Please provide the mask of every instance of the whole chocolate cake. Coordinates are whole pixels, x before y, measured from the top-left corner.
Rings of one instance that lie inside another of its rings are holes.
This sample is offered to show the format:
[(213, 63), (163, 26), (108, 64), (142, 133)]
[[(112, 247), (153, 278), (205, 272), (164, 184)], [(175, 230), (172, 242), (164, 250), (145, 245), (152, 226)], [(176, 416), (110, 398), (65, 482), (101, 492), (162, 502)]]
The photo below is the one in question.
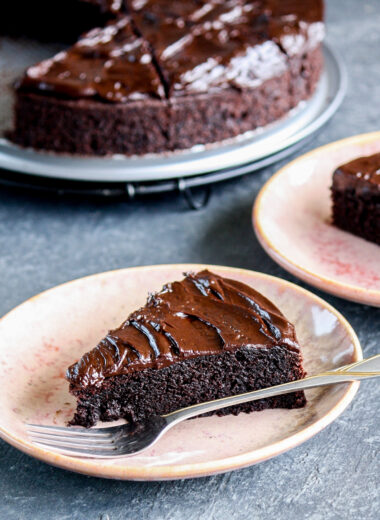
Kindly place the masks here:
[(261, 127), (282, 117), (302, 100), (309, 98), (315, 90), (322, 68), (321, 44), (324, 33), (322, 0), (185, 0), (132, 0), (112, 3), (93, 0), (90, 4), (113, 18), (106, 26), (84, 35), (72, 48), (30, 68), (18, 84), (14, 128), (9, 137), (22, 146), (68, 153), (96, 155), (119, 154), (133, 155), (187, 149), (199, 144), (218, 142)]
[[(111, 331), (96, 347), (68, 369), (67, 374), (71, 393), (77, 397), (78, 405), (72, 424), (90, 427), (99, 420), (110, 421), (123, 418), (133, 422), (152, 415), (161, 415), (194, 404), (271, 386), (302, 378), (305, 374), (302, 365), (302, 357), (293, 326), (271, 302), (250, 287), (235, 280), (227, 279), (207, 271), (187, 275), (183, 281), (167, 284), (159, 293), (150, 295), (145, 306), (131, 314), (120, 328)], [(219, 410), (218, 415), (234, 414), (269, 408), (295, 408), (304, 406), (306, 401), (303, 391)]]
[(380, 245), (380, 152), (371, 156), (365, 157), (361, 157), (341, 166), (334, 171), (333, 178), (332, 190), (333, 210), (333, 223), (340, 228)]

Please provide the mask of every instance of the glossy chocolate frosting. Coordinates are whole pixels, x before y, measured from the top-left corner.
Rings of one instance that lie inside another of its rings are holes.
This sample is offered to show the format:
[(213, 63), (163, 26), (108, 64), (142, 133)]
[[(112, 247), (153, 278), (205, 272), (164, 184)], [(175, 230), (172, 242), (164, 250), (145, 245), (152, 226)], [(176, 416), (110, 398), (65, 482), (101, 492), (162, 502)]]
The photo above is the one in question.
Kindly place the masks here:
[(68, 369), (67, 378), (73, 387), (82, 388), (90, 386), (99, 386), (105, 378), (147, 368), (161, 368), (186, 359), (207, 355), (216, 355), (222, 351), (238, 349), (242, 347), (261, 348), (270, 348), (277, 345), (286, 345), (291, 349), (298, 349), (294, 328), (274, 305), (262, 295), (250, 287), (237, 281), (224, 278), (205, 270), (196, 274), (187, 274), (184, 280), (168, 284), (158, 293), (149, 296), (146, 306), (132, 313), (120, 328), (111, 331), (96, 347)]
[(37, 89), (74, 98), (97, 98), (110, 102), (123, 102), (153, 97), (160, 98), (164, 97), (164, 90), (158, 75), (152, 63), (151, 54), (145, 41), (135, 35), (129, 17), (120, 17), (117, 22), (113, 22), (102, 29), (95, 29), (91, 31), (76, 44), (68, 50), (60, 53), (53, 58), (44, 61), (28, 69), (21, 83), (20, 88), (27, 89)]
[[(162, 0), (131, 0), (126, 3), (132, 24), (125, 17), (103, 29), (98, 29), (88, 34), (69, 50), (30, 68), (19, 86), (23, 89), (45, 91), (74, 98), (96, 98), (116, 103), (123, 103), (152, 96), (157, 97), (170, 96), (182, 96), (191, 93), (200, 93), (227, 88), (254, 88), (266, 80), (286, 72), (288, 56), (304, 52), (318, 45), (323, 38), (323, 0), (190, 0), (184, 1)], [(120, 1), (109, 2), (119, 10)]]
[(151, 44), (154, 49), (164, 76), (170, 87), (171, 94), (177, 96), (195, 92), (204, 92), (229, 87), (255, 87), (267, 79), (286, 71), (287, 63), (286, 57), (277, 45), (264, 34), (254, 29), (250, 22), (250, 16), (257, 16), (256, 5), (252, 3), (243, 6), (230, 1), (221, 4), (217, 4), (208, 10), (200, 8), (185, 19), (161, 18), (160, 30), (152, 30), (151, 22), (145, 20), (144, 15), (136, 21), (143, 35)]
[(373, 184), (377, 185), (380, 190), (380, 153), (369, 156), (361, 157), (343, 165), (338, 168), (339, 171), (348, 176), (347, 178), (357, 179), (362, 181), (366, 181)]
[(343, 165), (336, 169), (333, 175), (333, 190), (343, 191), (350, 190), (359, 195), (366, 197), (375, 195), (380, 197), (380, 152), (371, 156), (361, 157)]
[(213, 0), (206, 2), (175, 3), (177, 10), (169, 6), (170, 2), (157, 2), (153, 0), (135, 0), (132, 16), (139, 31), (151, 44), (171, 95), (179, 96), (194, 92), (206, 92), (228, 87), (241, 88), (256, 87), (266, 80), (286, 72), (288, 56), (304, 52), (320, 43), (324, 36), (323, 15), (323, 5), (321, 1), (310, 2), (300, 1), (260, 0), (248, 2), (232, 0)]

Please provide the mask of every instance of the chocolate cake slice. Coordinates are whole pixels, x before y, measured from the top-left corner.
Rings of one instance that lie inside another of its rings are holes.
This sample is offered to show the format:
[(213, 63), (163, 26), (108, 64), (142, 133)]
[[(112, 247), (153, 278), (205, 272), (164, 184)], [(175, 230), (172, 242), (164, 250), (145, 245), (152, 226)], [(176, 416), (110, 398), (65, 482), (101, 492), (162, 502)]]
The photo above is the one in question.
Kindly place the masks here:
[[(159, 293), (150, 295), (144, 307), (132, 313), (118, 329), (110, 331), (98, 345), (67, 370), (70, 391), (78, 400), (77, 409), (71, 424), (90, 427), (99, 420), (108, 421), (124, 418), (130, 421), (138, 421), (148, 416), (166, 414), (179, 408), (206, 401), (250, 391), (302, 378), (306, 375), (302, 366), (302, 358), (294, 327), (270, 301), (250, 287), (235, 280), (224, 278), (206, 270), (195, 274), (187, 274), (183, 281), (166, 284)], [(296, 408), (304, 406), (306, 401), (303, 391), (218, 410), (219, 416), (269, 408)]]
[[(189, 0), (185, 1), (159, 0), (124, 0), (117, 8), (111, 25), (127, 12), (135, 35), (145, 47), (144, 60), (149, 59), (150, 66), (142, 69), (140, 60), (130, 66), (128, 75), (116, 68), (102, 87), (102, 94), (92, 85), (91, 89), (74, 88), (71, 75), (77, 64), (78, 46), (83, 49), (81, 41), (68, 51), (61, 68), (46, 68), (46, 61), (28, 70), (16, 89), (15, 129), (8, 136), (22, 146), (73, 154), (96, 155), (120, 154), (135, 155), (189, 149), (196, 145), (219, 142), (266, 125), (284, 116), (301, 101), (310, 97), (315, 90), (322, 68), (321, 44), (324, 33), (322, 0)], [(140, 86), (151, 82), (152, 68), (159, 79), (163, 95), (134, 97), (114, 95), (120, 83), (124, 85), (138, 77)], [(97, 56), (101, 42), (93, 38), (85, 56), (81, 60), (85, 67), (84, 74), (91, 74), (93, 69), (99, 78), (105, 76), (108, 60), (99, 63)], [(122, 50), (116, 37), (108, 42), (110, 60)], [(99, 8), (103, 0), (88, 1)]]
[(335, 170), (333, 177), (332, 190), (333, 212), (333, 223), (338, 227), (380, 245), (380, 152), (371, 156), (365, 157), (361, 157), (341, 166)]

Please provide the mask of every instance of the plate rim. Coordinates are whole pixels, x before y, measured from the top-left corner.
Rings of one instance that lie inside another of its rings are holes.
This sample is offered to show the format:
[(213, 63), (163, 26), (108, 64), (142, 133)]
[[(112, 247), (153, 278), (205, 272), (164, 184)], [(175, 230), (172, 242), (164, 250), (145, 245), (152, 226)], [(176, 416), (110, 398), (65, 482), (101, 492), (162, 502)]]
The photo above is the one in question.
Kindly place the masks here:
[[(346, 390), (334, 407), (318, 420), (300, 431), (281, 440), (264, 447), (241, 454), (217, 460), (187, 464), (170, 465), (147, 467), (132, 467), (117, 465), (112, 465), (99, 469), (96, 464), (85, 459), (74, 458), (44, 449), (20, 438), (8, 431), (0, 423), (0, 437), (9, 444), (30, 456), (59, 468), (90, 476), (122, 480), (148, 481), (169, 480), (203, 477), (243, 468), (259, 463), (281, 454), (303, 443), (318, 433), (335, 420), (347, 407), (353, 399), (359, 387), (359, 382), (346, 383)], [(354, 348), (353, 357), (356, 362), (364, 358), (358, 337), (350, 324), (342, 314), (326, 301), (313, 293), (289, 281), (260, 272), (247, 269), (217, 265), (190, 263), (180, 264), (160, 264), (117, 269), (94, 274), (68, 281), (45, 290), (19, 304), (0, 318), (1, 323), (12, 313), (55, 290), (74, 284), (80, 284), (92, 279), (111, 276), (117, 273), (150, 270), (166, 270), (170, 269), (185, 270), (208, 268), (228, 273), (240, 273), (263, 279), (268, 279), (273, 282), (299, 292), (323, 306), (335, 315), (337, 319), (350, 336)]]
[[(89, 178), (87, 173), (83, 176), (68, 176), (61, 171), (74, 168), (69, 164), (58, 164), (59, 171), (54, 174), (48, 172), (54, 165), (45, 164), (45, 158), (54, 157), (54, 152), (41, 152), (39, 162), (37, 157), (28, 158), (28, 152), (39, 153), (29, 148), (25, 150), (26, 156), (22, 155), (23, 149), (11, 143), (10, 153), (2, 149), (7, 139), (0, 139), (0, 161), (2, 168), (32, 176), (40, 176), (50, 179), (65, 180), (69, 181), (125, 183), (158, 182), (211, 174), (224, 169), (220, 167), (216, 169), (198, 165), (207, 160), (211, 164), (223, 162), (223, 155), (220, 158), (218, 154), (228, 154), (232, 152), (221, 149), (220, 145), (229, 148), (229, 139), (224, 143), (212, 143), (213, 153), (211, 157), (202, 158), (195, 155), (185, 161), (195, 163), (192, 171), (185, 174), (179, 175), (177, 170), (181, 168), (182, 152), (189, 153), (189, 149), (179, 152), (177, 161), (159, 166), (160, 170), (175, 169), (176, 173), (169, 175), (149, 175), (143, 178), (138, 170), (134, 174), (130, 172), (116, 171), (112, 173), (112, 179), (104, 178), (105, 173), (100, 173), (94, 178)], [(338, 51), (332, 48), (327, 41), (323, 41), (322, 47), (325, 63), (321, 76), (326, 75), (328, 84), (332, 90), (324, 103), (322, 111), (304, 126), (300, 128), (293, 134), (281, 138), (273, 150), (248, 161), (235, 161), (229, 165), (228, 169), (240, 168), (261, 161), (286, 150), (310, 137), (323, 127), (339, 108), (344, 98), (347, 88), (347, 74), (343, 60)], [(69, 160), (79, 160), (101, 161), (103, 158), (94, 156), (87, 157), (67, 155)], [(251, 146), (244, 138), (232, 153), (237, 157), (241, 146)], [(122, 160), (114, 158), (114, 164), (122, 164), (123, 156)], [(137, 168), (149, 168), (149, 165), (140, 164)], [(162, 159), (164, 154), (158, 154), (157, 159)], [(9, 160), (5, 162), (1, 159), (3, 156)], [(91, 164), (86, 164), (87, 168), (91, 170)], [(104, 159), (110, 161), (112, 157), (105, 157)], [(108, 166), (104, 164), (100, 167), (104, 169)], [(333, 74), (327, 73), (333, 69)], [(74, 167), (79, 169), (79, 164)], [(270, 123), (267, 129), (271, 129)], [(305, 100), (306, 104), (310, 100)], [(17, 153), (21, 153), (19, 158)]]
[(373, 141), (380, 141), (380, 131), (376, 131), (367, 133), (355, 135), (331, 142), (316, 148), (300, 156), (288, 163), (279, 170), (263, 185), (258, 194), (254, 203), (252, 211), (252, 219), (254, 231), (259, 242), (268, 255), (278, 264), (287, 271), (304, 281), (317, 288), (323, 291), (346, 300), (376, 307), (380, 307), (380, 290), (372, 289), (365, 289), (361, 287), (348, 284), (333, 279), (316, 273), (300, 265), (292, 260), (282, 252), (273, 244), (271, 239), (264, 230), (260, 216), (264, 196), (278, 178), (299, 162), (302, 162), (316, 155), (326, 153), (344, 146), (355, 145), (362, 145), (367, 144)]

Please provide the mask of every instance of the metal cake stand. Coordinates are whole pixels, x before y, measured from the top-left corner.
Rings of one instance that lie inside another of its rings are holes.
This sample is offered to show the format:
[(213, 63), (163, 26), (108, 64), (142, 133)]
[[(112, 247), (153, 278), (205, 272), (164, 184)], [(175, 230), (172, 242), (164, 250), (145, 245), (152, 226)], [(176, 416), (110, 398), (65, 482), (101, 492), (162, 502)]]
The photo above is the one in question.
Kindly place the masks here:
[[(324, 48), (324, 69), (317, 90), (310, 100), (303, 102), (280, 121), (234, 139), (211, 145), (200, 145), (189, 150), (164, 154), (131, 157), (117, 156), (102, 158), (76, 157), (20, 148), (4, 138), (0, 138), (0, 183), (31, 190), (41, 190), (69, 195), (131, 198), (176, 191), (183, 195), (191, 208), (198, 209), (207, 204), (212, 184), (257, 171), (284, 158), (300, 148), (333, 116), (343, 100), (347, 85), (347, 77), (341, 58), (325, 43)], [(18, 76), (27, 64), (47, 55), (53, 49), (18, 40), (4, 39), (0, 61), (0, 88), (5, 92), (0, 101), (0, 131), (9, 127), (12, 108), (11, 89), (5, 87), (10, 83), (11, 75), (2, 73), (10, 63), (15, 63), (11, 56), (20, 56), (20, 50), (27, 49), (25, 60), (18, 60), (19, 66), (12, 69), (13, 77)], [(193, 188), (203, 187), (200, 199), (194, 196)]]

